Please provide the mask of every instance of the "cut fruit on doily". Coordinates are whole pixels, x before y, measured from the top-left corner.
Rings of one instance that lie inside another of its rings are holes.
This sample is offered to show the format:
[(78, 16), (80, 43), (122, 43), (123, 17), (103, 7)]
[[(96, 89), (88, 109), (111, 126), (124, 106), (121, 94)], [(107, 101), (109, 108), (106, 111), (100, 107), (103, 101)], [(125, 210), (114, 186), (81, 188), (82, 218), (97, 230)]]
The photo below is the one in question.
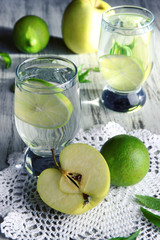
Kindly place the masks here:
[(42, 202), (36, 190), (36, 179), (28, 176), (23, 166), (23, 153), (14, 153), (9, 158), (10, 167), (0, 172), (0, 215), (5, 219), (1, 224), (1, 232), (8, 238), (19, 240), (29, 239), (40, 240), (44, 239), (65, 240), (75, 239), (78, 240), (108, 239), (120, 236), (126, 237), (137, 230), (142, 229), (137, 239), (150, 240), (160, 240), (160, 233), (159, 229), (149, 222), (143, 215), (140, 210), (140, 206), (136, 201), (135, 195), (145, 195), (154, 196), (160, 198), (160, 150), (160, 135), (153, 134), (147, 130), (136, 130), (131, 132), (127, 132), (118, 124), (111, 122), (106, 125), (101, 125), (95, 126), (86, 131), (80, 130), (73, 142), (78, 142), (87, 143), (99, 150), (105, 141), (114, 136), (120, 134), (130, 134), (139, 138), (143, 141), (148, 149), (150, 156), (150, 170), (144, 179), (139, 183), (133, 186), (127, 187), (117, 187), (111, 186), (109, 193), (103, 202), (93, 209), (81, 215), (74, 216), (60, 213), (50, 208)]

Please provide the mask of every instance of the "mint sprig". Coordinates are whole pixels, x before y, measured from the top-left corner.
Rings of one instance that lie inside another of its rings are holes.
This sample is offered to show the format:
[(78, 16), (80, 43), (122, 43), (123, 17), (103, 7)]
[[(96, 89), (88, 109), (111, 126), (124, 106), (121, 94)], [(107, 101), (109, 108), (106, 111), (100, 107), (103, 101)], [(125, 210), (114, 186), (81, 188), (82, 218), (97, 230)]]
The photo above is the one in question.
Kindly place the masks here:
[(79, 66), (78, 69), (78, 79), (80, 83), (91, 83), (91, 80), (87, 79), (89, 72), (92, 71), (99, 72), (100, 71), (98, 67), (89, 68), (85, 71), (83, 73), (82, 69), (84, 65), (85, 64), (83, 64)]
[(109, 54), (112, 55), (120, 55), (131, 56), (133, 55), (132, 52), (131, 48), (129, 46), (125, 45), (121, 45), (117, 42), (115, 41), (111, 49), (110, 50)]
[(7, 69), (11, 66), (11, 62), (12, 62), (11, 58), (8, 53), (4, 53), (0, 52), (0, 62), (1, 62), (5, 64), (5, 68), (7, 68)]
[(128, 237), (118, 237), (110, 239), (108, 240), (136, 240), (136, 239), (138, 236), (140, 232), (140, 229)]
[(116, 41), (115, 40), (109, 52), (110, 55), (120, 55), (131, 56), (133, 55), (132, 51), (133, 47), (134, 49), (135, 39), (133, 39), (132, 43), (127, 45), (120, 44)]

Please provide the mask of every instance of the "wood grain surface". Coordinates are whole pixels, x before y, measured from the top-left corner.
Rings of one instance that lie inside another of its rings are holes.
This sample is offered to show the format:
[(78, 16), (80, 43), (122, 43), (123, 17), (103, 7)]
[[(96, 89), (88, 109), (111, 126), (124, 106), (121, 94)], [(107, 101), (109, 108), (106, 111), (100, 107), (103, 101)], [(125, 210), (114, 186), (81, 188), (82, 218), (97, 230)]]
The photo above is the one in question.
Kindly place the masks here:
[[(0, 51), (9, 53), (12, 59), (12, 65), (8, 70), (0, 66), (0, 170), (1, 170), (8, 166), (7, 161), (9, 155), (14, 152), (24, 151), (23, 150), (25, 146), (19, 136), (15, 127), (14, 116), (14, 110), (13, 106), (14, 102), (14, 94), (11, 90), (12, 85), (14, 84), (15, 72), (17, 65), (27, 58), (40, 55), (58, 55), (63, 56), (73, 61), (77, 66), (84, 64), (85, 68), (97, 66), (97, 59), (96, 54), (80, 54), (82, 55), (73, 54), (65, 45), (62, 38), (61, 29), (61, 23), (64, 10), (70, 1), (68, 0), (0, 0)], [(88, 78), (92, 81), (90, 84), (80, 84), (81, 93), (82, 109), (81, 127), (87, 129), (96, 124), (106, 124), (110, 121), (114, 121), (122, 125), (126, 130), (131, 131), (135, 129), (147, 129), (156, 134), (160, 134), (160, 52), (160, 1), (154, 0), (109, 0), (108, 3), (112, 6), (128, 4), (146, 7), (154, 13), (156, 19), (155, 24), (154, 66), (151, 74), (144, 86), (147, 96), (147, 100), (145, 105), (141, 110), (129, 114), (127, 113), (118, 113), (108, 110), (100, 103), (99, 99), (103, 86), (103, 81), (100, 73), (91, 72)], [(31, 15), (29, 14), (40, 16), (45, 20), (49, 27), (50, 35), (50, 40), (48, 46), (38, 54), (32, 55), (22, 53), (17, 50), (13, 44), (12, 37), (12, 30), (15, 23), (18, 19), (25, 15)], [(0, 239), (5, 239), (1, 233)]]

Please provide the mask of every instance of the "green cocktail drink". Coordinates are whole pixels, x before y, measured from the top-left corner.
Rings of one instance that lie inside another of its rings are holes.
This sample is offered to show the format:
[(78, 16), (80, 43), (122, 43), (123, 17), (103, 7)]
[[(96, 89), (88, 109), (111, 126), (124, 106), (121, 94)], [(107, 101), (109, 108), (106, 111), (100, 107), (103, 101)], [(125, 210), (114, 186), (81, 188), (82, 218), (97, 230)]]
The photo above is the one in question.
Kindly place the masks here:
[(52, 155), (51, 149), (54, 149), (55, 155), (58, 155), (65, 145), (69, 144), (75, 136), (79, 128), (80, 120), (80, 104), (79, 91), (76, 66), (67, 60), (59, 58), (38, 58), (25, 61), (19, 66), (17, 70), (15, 94), (15, 122), (19, 135), (29, 148), (29, 151), (36, 155), (41, 157), (43, 161), (47, 157), (51, 157)]
[[(142, 96), (142, 91), (141, 87), (148, 77), (151, 71), (153, 63), (153, 29), (154, 17), (150, 11), (139, 7), (127, 6), (118, 7), (112, 8), (103, 14), (99, 46), (98, 57), (99, 64), (101, 72), (106, 81), (106, 87), (112, 94), (107, 96), (107, 100), (105, 100), (105, 95), (102, 96), (102, 100), (106, 106), (113, 110), (125, 112), (134, 110), (142, 106), (145, 101), (145, 95)], [(117, 98), (120, 103), (114, 102), (106, 103), (111, 98)], [(126, 102), (127, 107), (120, 107), (125, 105)], [(119, 98), (123, 99), (122, 103)], [(141, 100), (139, 99), (139, 95), (141, 96)]]

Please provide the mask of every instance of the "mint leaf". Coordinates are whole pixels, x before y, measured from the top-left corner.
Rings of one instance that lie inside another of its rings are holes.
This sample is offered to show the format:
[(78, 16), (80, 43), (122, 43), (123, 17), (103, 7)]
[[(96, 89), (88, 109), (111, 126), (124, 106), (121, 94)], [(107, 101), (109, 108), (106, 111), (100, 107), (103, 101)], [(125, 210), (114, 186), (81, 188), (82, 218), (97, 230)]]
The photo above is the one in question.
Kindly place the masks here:
[(78, 69), (78, 79), (80, 83), (90, 83), (91, 81), (87, 79), (89, 72), (92, 71), (99, 72), (99, 70), (100, 72), (99, 67), (88, 68), (85, 72), (82, 73), (82, 69), (84, 65), (85, 64), (83, 64), (79, 66)]
[(142, 212), (144, 215), (148, 220), (149, 221), (155, 225), (156, 226), (160, 228), (160, 216), (156, 215), (142, 207), (140, 208)]
[(93, 67), (95, 68), (91, 68), (91, 70), (96, 72), (100, 72), (100, 71), (99, 67)]
[(0, 61), (3, 63), (5, 63), (5, 67), (8, 68), (11, 66), (11, 62), (12, 62), (10, 57), (8, 53), (4, 53), (0, 52)]
[(120, 237), (109, 239), (110, 240), (136, 240), (136, 239), (138, 236), (140, 232), (140, 229), (128, 237)]
[(84, 83), (91, 82), (90, 80), (86, 79), (86, 78), (88, 75), (91, 69), (89, 67), (89, 69), (85, 71), (85, 72), (80, 74), (79, 76), (78, 74), (78, 78), (80, 83)]
[(137, 198), (140, 203), (145, 206), (151, 209), (158, 210), (160, 210), (160, 199), (154, 198), (156, 197), (146, 196), (140, 195), (136, 195)]
[(79, 66), (78, 69), (78, 74), (79, 76), (82, 72), (82, 69), (84, 65), (85, 64), (83, 64)]
[(112, 46), (109, 52), (110, 55), (119, 55), (132, 56), (133, 54), (131, 49), (134, 47), (134, 39), (133, 42), (129, 45), (122, 45), (115, 41)]
[(85, 64), (83, 64), (79, 66), (78, 69), (78, 79), (80, 83), (88, 83), (92, 81), (89, 80), (85, 78), (87, 77), (89, 72), (90, 72), (91, 68), (90, 68), (86, 71), (83, 73), (82, 74), (82, 69), (84, 65)]
[(112, 47), (109, 52), (110, 55), (117, 55), (119, 50), (119, 46), (117, 42), (114, 42)]

